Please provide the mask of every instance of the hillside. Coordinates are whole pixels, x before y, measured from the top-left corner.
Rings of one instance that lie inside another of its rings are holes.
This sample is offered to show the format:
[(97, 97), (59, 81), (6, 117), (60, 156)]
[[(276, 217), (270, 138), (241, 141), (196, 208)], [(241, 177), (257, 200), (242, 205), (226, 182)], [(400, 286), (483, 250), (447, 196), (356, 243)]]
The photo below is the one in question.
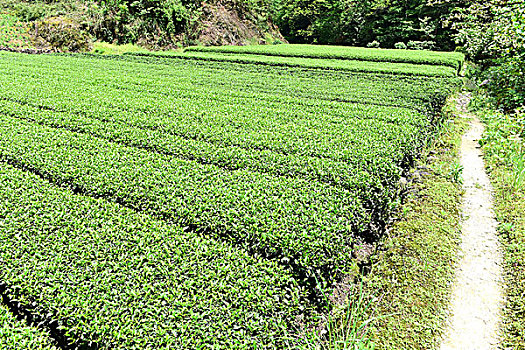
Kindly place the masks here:
[(239, 45), (287, 42), (268, 16), (268, 3), (264, 1), (221, 1), (191, 2), (147, 0), (137, 1), (115, 1), (109, 2), (97, 0), (81, 1), (77, 0), (39, 1), (9, 0), (0, 0), (2, 39), (0, 46), (19, 48), (47, 48), (57, 51), (77, 52), (90, 50), (93, 40), (119, 44), (133, 43), (149, 49), (174, 48), (190, 45)]
[(454, 36), (457, 32), (457, 26), (450, 24), (450, 20), (471, 0), (457, 2), (417, 0), (408, 2), (400, 0), (371, 0), (364, 2), (350, 2), (343, 0), (313, 1), (283, 0), (210, 0), (204, 1), (184, 0), (0, 0), (0, 11), (15, 18), (26, 27), (32, 35), (35, 47), (51, 47), (60, 51), (86, 51), (85, 43), (96, 41), (121, 44), (132, 43), (150, 49), (171, 49), (183, 46), (236, 45), (290, 43), (325, 44), (449, 51), (456, 47)]

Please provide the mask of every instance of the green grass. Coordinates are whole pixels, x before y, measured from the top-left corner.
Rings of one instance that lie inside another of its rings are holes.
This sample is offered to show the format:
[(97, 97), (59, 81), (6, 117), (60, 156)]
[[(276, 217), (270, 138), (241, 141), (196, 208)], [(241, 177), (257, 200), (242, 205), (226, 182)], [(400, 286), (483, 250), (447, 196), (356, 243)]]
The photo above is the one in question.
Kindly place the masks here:
[[(500, 223), (499, 231), (504, 248), (506, 301), (504, 309), (502, 349), (525, 349), (525, 202), (525, 184), (523, 180), (524, 173), (525, 145), (523, 141), (525, 126), (523, 113), (514, 115), (508, 115), (498, 112), (482, 103), (483, 108), (476, 112), (487, 126), (482, 141), (484, 155), (494, 189), (496, 205), (495, 210), (497, 218)], [(477, 100), (483, 100), (482, 95)]]
[(366, 294), (363, 284), (355, 284), (352, 280), (352, 285), (345, 285), (343, 294), (344, 300), (335, 300), (334, 295), (329, 296), (325, 296), (333, 307), (330, 313), (323, 317), (321, 331), (314, 332), (308, 337), (304, 343), (304, 349), (313, 350), (372, 350), (375, 348), (371, 338), (371, 331), (375, 322), (380, 318), (385, 316), (377, 316), (373, 314), (375, 300)]
[(120, 45), (103, 42), (98, 41), (93, 43), (93, 48), (91, 52), (95, 54), (110, 55), (121, 55), (126, 53), (148, 52), (148, 50), (133, 44), (128, 44)]
[(465, 121), (457, 118), (449, 112), (450, 119), (446, 123), (441, 134), (431, 146), (431, 157), (424, 157), (420, 164), (424, 166), (420, 180), (414, 184), (417, 192), (410, 195), (400, 211), (401, 220), (393, 224), (389, 233), (381, 240), (379, 253), (373, 257), (371, 273), (366, 277), (366, 291), (375, 297), (375, 315), (385, 315), (375, 322), (372, 340), (378, 349), (431, 349), (438, 348), (446, 317), (450, 291), (450, 281), (453, 280), (461, 229), (460, 202), (462, 191), (456, 177), (452, 175), (458, 155), (459, 142), (466, 125)]

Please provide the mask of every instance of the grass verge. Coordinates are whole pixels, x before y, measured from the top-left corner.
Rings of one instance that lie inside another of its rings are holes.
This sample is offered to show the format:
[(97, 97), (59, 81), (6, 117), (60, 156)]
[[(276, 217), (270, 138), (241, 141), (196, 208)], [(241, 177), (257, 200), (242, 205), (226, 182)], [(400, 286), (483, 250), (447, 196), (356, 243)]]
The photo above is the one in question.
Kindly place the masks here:
[(461, 231), (461, 175), (457, 160), (461, 137), (467, 127), (467, 120), (457, 116), (454, 103), (451, 99), (444, 112), (450, 117), (443, 125), (441, 133), (429, 148), (428, 154), (424, 155), (409, 181), (411, 189), (400, 213), (400, 220), (394, 223), (381, 242), (377, 253), (372, 257), (370, 273), (366, 277), (365, 289), (367, 294), (376, 296), (373, 313), (379, 316), (371, 329), (372, 339), (376, 349), (433, 349), (439, 344), (449, 303), (450, 289), (458, 259), (457, 254)]
[[(503, 323), (503, 341), (501, 345), (501, 349), (525, 349), (525, 147), (523, 139), (525, 135), (525, 116), (523, 112), (510, 115), (498, 112), (484, 105), (482, 109), (477, 111), (480, 118), (486, 125), (486, 129), (482, 141), (486, 164), (494, 189), (496, 217), (500, 223), (499, 230), (504, 250), (506, 303), (504, 308)], [(481, 96), (477, 100), (484, 100)]]
[(132, 44), (128, 44), (120, 45), (97, 41), (93, 43), (93, 48), (91, 52), (95, 54), (110, 55), (121, 55), (125, 53), (143, 53), (148, 52), (148, 50), (139, 46)]

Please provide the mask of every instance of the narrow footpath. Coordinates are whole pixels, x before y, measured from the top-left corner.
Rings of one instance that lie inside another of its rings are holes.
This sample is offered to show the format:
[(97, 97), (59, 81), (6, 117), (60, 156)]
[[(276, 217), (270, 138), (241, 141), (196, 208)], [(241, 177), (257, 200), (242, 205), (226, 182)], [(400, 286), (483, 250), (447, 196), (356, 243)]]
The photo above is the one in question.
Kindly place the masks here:
[[(490, 350), (498, 348), (501, 313), (503, 302), (503, 262), (502, 251), (497, 235), (497, 224), (493, 210), (492, 187), (486, 172), (479, 144), (484, 127), (477, 117), (464, 114), (460, 117), (471, 119), (469, 129), (462, 139), (460, 154), (463, 180), (463, 187), (465, 191), (462, 209), (463, 214), (462, 241), (460, 249), (461, 258), (459, 262), (453, 287), (449, 316), (445, 337), (442, 343), (441, 350)], [(462, 95), (458, 100), (458, 105), (462, 107), (464, 113), (469, 100), (469, 95)]]

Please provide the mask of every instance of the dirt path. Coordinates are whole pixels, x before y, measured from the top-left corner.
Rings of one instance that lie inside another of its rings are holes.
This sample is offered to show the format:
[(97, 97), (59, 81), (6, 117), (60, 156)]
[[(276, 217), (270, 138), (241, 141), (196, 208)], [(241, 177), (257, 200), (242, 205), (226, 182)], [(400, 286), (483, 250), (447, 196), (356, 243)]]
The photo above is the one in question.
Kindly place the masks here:
[[(482, 135), (484, 128), (483, 124), (474, 116), (467, 116), (463, 117), (472, 117), (469, 129), (462, 139), (460, 154), (461, 162), (463, 169), (463, 187), (465, 191), (463, 206), (463, 213), (464, 219), (462, 231), (461, 257), (453, 287), (450, 314), (445, 337), (440, 350), (474, 350), (497, 349), (499, 341), (500, 314), (503, 301), (502, 278), (502, 254), (496, 231), (497, 223), (494, 217), (493, 207), (492, 188), (485, 170), (481, 151), (478, 142)], [(463, 95), (458, 100), (459, 106), (465, 106), (469, 99), (469, 95)]]

